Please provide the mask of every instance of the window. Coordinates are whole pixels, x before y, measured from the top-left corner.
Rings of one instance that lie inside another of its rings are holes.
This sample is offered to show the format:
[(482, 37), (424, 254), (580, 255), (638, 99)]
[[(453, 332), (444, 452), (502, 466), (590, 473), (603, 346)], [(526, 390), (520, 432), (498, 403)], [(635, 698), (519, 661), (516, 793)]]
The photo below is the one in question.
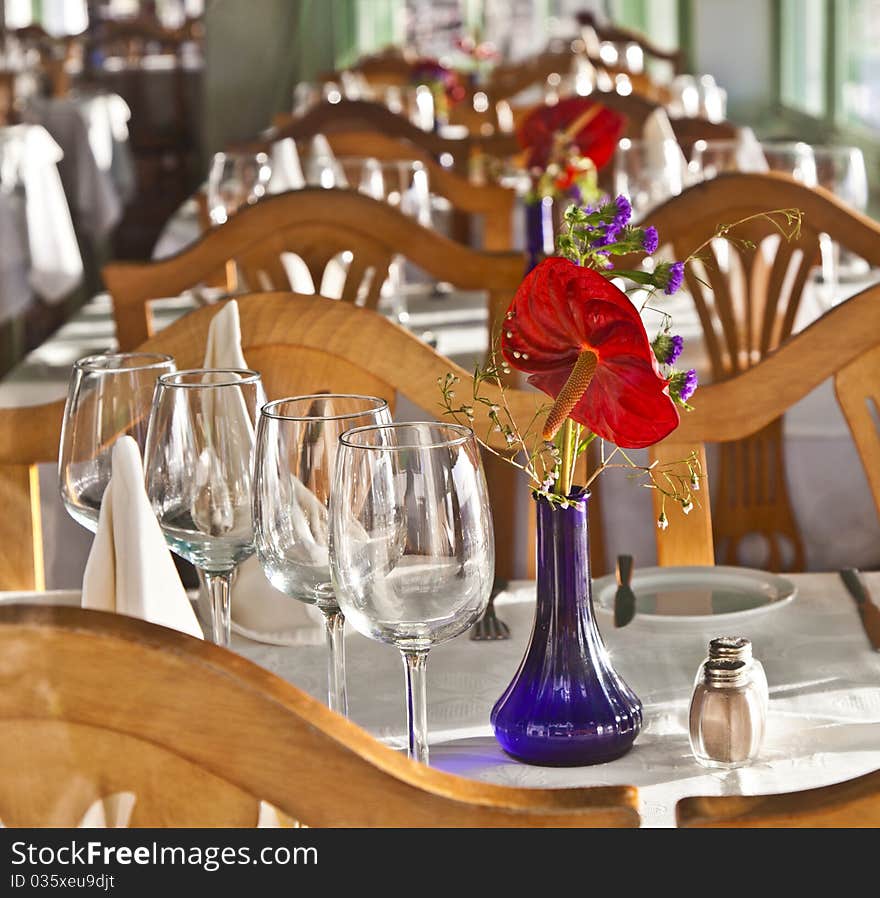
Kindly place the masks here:
[(840, 79), (840, 114), (844, 121), (880, 130), (880, 0), (839, 0), (840, 9), (838, 51), (840, 59), (839, 67)]
[(826, 103), (827, 61), (826, 40), (828, 29), (826, 0), (782, 0), (780, 7), (780, 98), (783, 105), (801, 112), (822, 118), (827, 112)]

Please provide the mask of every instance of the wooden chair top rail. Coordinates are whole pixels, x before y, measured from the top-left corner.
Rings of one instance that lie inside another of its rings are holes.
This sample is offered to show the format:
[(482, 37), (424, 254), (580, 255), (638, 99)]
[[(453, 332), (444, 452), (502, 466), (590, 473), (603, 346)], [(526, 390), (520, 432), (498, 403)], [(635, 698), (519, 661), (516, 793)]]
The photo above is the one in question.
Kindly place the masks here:
[[(344, 361), (398, 391), (418, 407), (439, 417), (442, 411), (438, 380), (450, 372), (462, 380), (456, 389), (461, 396), (471, 395), (473, 375), (438, 353), (413, 334), (376, 312), (319, 296), (306, 296), (284, 292), (250, 294), (238, 298), (243, 348), (246, 359), (254, 349), (268, 347), (313, 352)], [(172, 355), (180, 368), (200, 365), (210, 320), (220, 307), (215, 306), (198, 309), (173, 323), (142, 346), (144, 352), (160, 351)], [(529, 420), (546, 401), (546, 397), (535, 391), (507, 389), (505, 393), (507, 404), (515, 420)], [(475, 402), (473, 427), (480, 437), (489, 437), (496, 448), (506, 448), (503, 436), (493, 430), (486, 405)], [(500, 402), (500, 389), (486, 383), (483, 396)], [(4, 430), (0, 411), (0, 433)]]
[(880, 224), (850, 206), (822, 187), (808, 187), (783, 172), (755, 173), (729, 172), (692, 186), (650, 212), (650, 223), (657, 228), (662, 242), (689, 234), (711, 235), (719, 224), (733, 224), (741, 218), (775, 210), (801, 209), (804, 225), (816, 231), (829, 233), (835, 240), (875, 265), (880, 264)]
[(273, 127), (263, 134), (261, 141), (246, 146), (265, 148), (266, 144), (289, 137), (297, 140), (310, 138), (319, 133), (328, 134), (337, 131), (378, 131), (388, 136), (409, 141), (438, 157), (446, 152), (460, 160), (466, 160), (471, 152), (478, 149), (489, 154), (498, 156), (511, 155), (519, 150), (515, 137), (509, 134), (474, 135), (458, 138), (445, 137), (418, 128), (405, 117), (393, 112), (381, 103), (362, 100), (343, 100), (338, 103), (323, 102), (315, 105), (299, 118), (289, 114), (282, 114), (276, 117)]
[[(355, 368), (369, 373), (375, 380), (398, 390), (419, 408), (441, 414), (441, 394), (436, 380), (450, 372), (461, 378), (462, 396), (470, 390), (472, 375), (431, 348), (414, 335), (376, 312), (319, 296), (306, 296), (285, 292), (273, 292), (238, 297), (244, 355), (267, 348), (275, 352), (306, 350), (329, 359), (342, 359)], [(0, 465), (56, 461), (65, 401), (61, 401), (32, 407), (0, 408)], [(179, 369), (201, 367), (210, 321), (222, 306), (218, 304), (197, 309), (177, 320), (139, 347), (144, 352), (158, 351), (174, 356)], [(545, 401), (541, 393), (512, 389), (506, 391), (508, 405), (517, 420), (528, 420)], [(494, 433), (483, 404), (475, 404), (475, 428), (480, 435), (491, 435), (498, 448), (505, 448), (502, 436)], [(498, 399), (498, 389), (486, 384), (485, 396)]]
[(680, 427), (668, 438), (678, 445), (690, 442), (722, 442), (738, 440), (755, 433), (782, 414), (820, 384), (880, 342), (880, 285), (875, 285), (841, 303), (771, 353), (758, 364), (731, 379), (701, 388), (697, 395), (694, 411), (682, 414)]
[(420, 225), (388, 204), (351, 190), (307, 188), (267, 198), (238, 212), (221, 227), (208, 231), (194, 244), (173, 256), (158, 261), (111, 263), (102, 271), (109, 291), (115, 296), (120, 285), (130, 301), (158, 298), (156, 289), (179, 292), (191, 287), (223, 266), (226, 261), (260, 244), (280, 231), (306, 227), (331, 229), (339, 235), (340, 251), (348, 238), (359, 238), (382, 244), (391, 251), (403, 253), (407, 259), (439, 279), (449, 281), (464, 289), (508, 289), (514, 292), (523, 277), (523, 259), (520, 253), (488, 253), (472, 250)]
[(600, 40), (618, 43), (625, 43), (629, 42), (638, 44), (646, 55), (655, 57), (672, 63), (676, 74), (683, 72), (685, 68), (685, 55), (683, 50), (662, 48), (653, 42), (645, 35), (639, 32), (616, 25), (612, 23), (604, 24), (599, 21), (595, 14), (589, 11), (579, 12), (577, 17), (580, 24), (585, 27), (592, 28)]
[[(128, 617), (73, 608), (11, 605), (0, 608), (0, 712), (6, 735), (0, 756), (16, 757), (17, 735), (27, 739), (36, 727), (54, 725), (66, 737), (40, 745), (31, 766), (42, 777), (54, 772), (59, 780), (31, 788), (20, 768), (3, 764), (8, 776), (0, 779), (0, 811), (8, 825), (46, 823), (38, 816), (40, 799), (50, 800), (50, 789), (70, 788), (72, 775), (81, 769), (93, 789), (129, 789), (137, 795), (133, 825), (175, 824), (162, 814), (161, 800), (189, 790), (187, 815), (217, 820), (216, 800), (234, 795), (239, 799), (231, 824), (243, 825), (240, 796), (266, 800), (296, 820), (319, 826), (638, 826), (637, 791), (631, 786), (559, 790), (515, 789), (468, 780), (414, 763), (283, 680), (234, 653), (177, 632)], [(108, 742), (130, 749), (107, 768), (95, 770), (90, 758), (73, 751), (84, 731), (98, 751)], [(144, 762), (159, 751), (176, 777), (154, 776)], [(183, 773), (193, 767), (210, 778), (211, 788), (194, 789)]]
[(880, 770), (830, 786), (788, 793), (752, 796), (692, 797), (681, 799), (676, 806), (677, 823), (681, 827), (876, 827), (880, 826)]

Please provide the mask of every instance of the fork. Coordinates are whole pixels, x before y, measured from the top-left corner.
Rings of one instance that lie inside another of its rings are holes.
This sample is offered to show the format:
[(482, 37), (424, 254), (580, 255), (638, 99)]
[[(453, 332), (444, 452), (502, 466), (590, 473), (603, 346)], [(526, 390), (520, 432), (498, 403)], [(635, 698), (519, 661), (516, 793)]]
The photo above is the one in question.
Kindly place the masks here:
[(510, 631), (507, 625), (497, 617), (494, 607), (494, 598), (507, 587), (508, 581), (496, 577), (486, 610), (483, 615), (472, 627), (470, 637), (472, 641), (492, 641), (510, 639)]

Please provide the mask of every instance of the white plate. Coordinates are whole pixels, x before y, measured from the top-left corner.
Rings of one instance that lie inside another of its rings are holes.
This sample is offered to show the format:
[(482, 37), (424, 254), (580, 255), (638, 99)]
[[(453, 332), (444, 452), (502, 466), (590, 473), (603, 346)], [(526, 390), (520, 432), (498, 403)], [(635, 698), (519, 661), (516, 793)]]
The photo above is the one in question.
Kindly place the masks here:
[[(792, 601), (796, 593), (796, 586), (788, 579), (769, 573), (745, 568), (721, 566), (653, 568), (635, 569), (631, 585), (636, 596), (636, 616), (651, 619), (671, 619), (677, 621), (702, 621), (708, 618), (751, 615), (762, 613), (781, 607)], [(593, 593), (596, 606), (604, 611), (613, 612), (617, 583), (613, 574), (593, 581)]]

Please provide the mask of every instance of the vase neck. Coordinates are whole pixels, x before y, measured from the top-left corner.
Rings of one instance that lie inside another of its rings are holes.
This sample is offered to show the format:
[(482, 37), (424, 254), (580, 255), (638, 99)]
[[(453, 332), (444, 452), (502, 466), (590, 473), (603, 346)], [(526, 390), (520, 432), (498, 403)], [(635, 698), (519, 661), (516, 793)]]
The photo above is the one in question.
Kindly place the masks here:
[(537, 499), (537, 573), (538, 615), (554, 613), (559, 623), (575, 623), (579, 617), (593, 618), (590, 600), (590, 571), (588, 525), (588, 498), (584, 497), (565, 508), (555, 507), (543, 499)]

